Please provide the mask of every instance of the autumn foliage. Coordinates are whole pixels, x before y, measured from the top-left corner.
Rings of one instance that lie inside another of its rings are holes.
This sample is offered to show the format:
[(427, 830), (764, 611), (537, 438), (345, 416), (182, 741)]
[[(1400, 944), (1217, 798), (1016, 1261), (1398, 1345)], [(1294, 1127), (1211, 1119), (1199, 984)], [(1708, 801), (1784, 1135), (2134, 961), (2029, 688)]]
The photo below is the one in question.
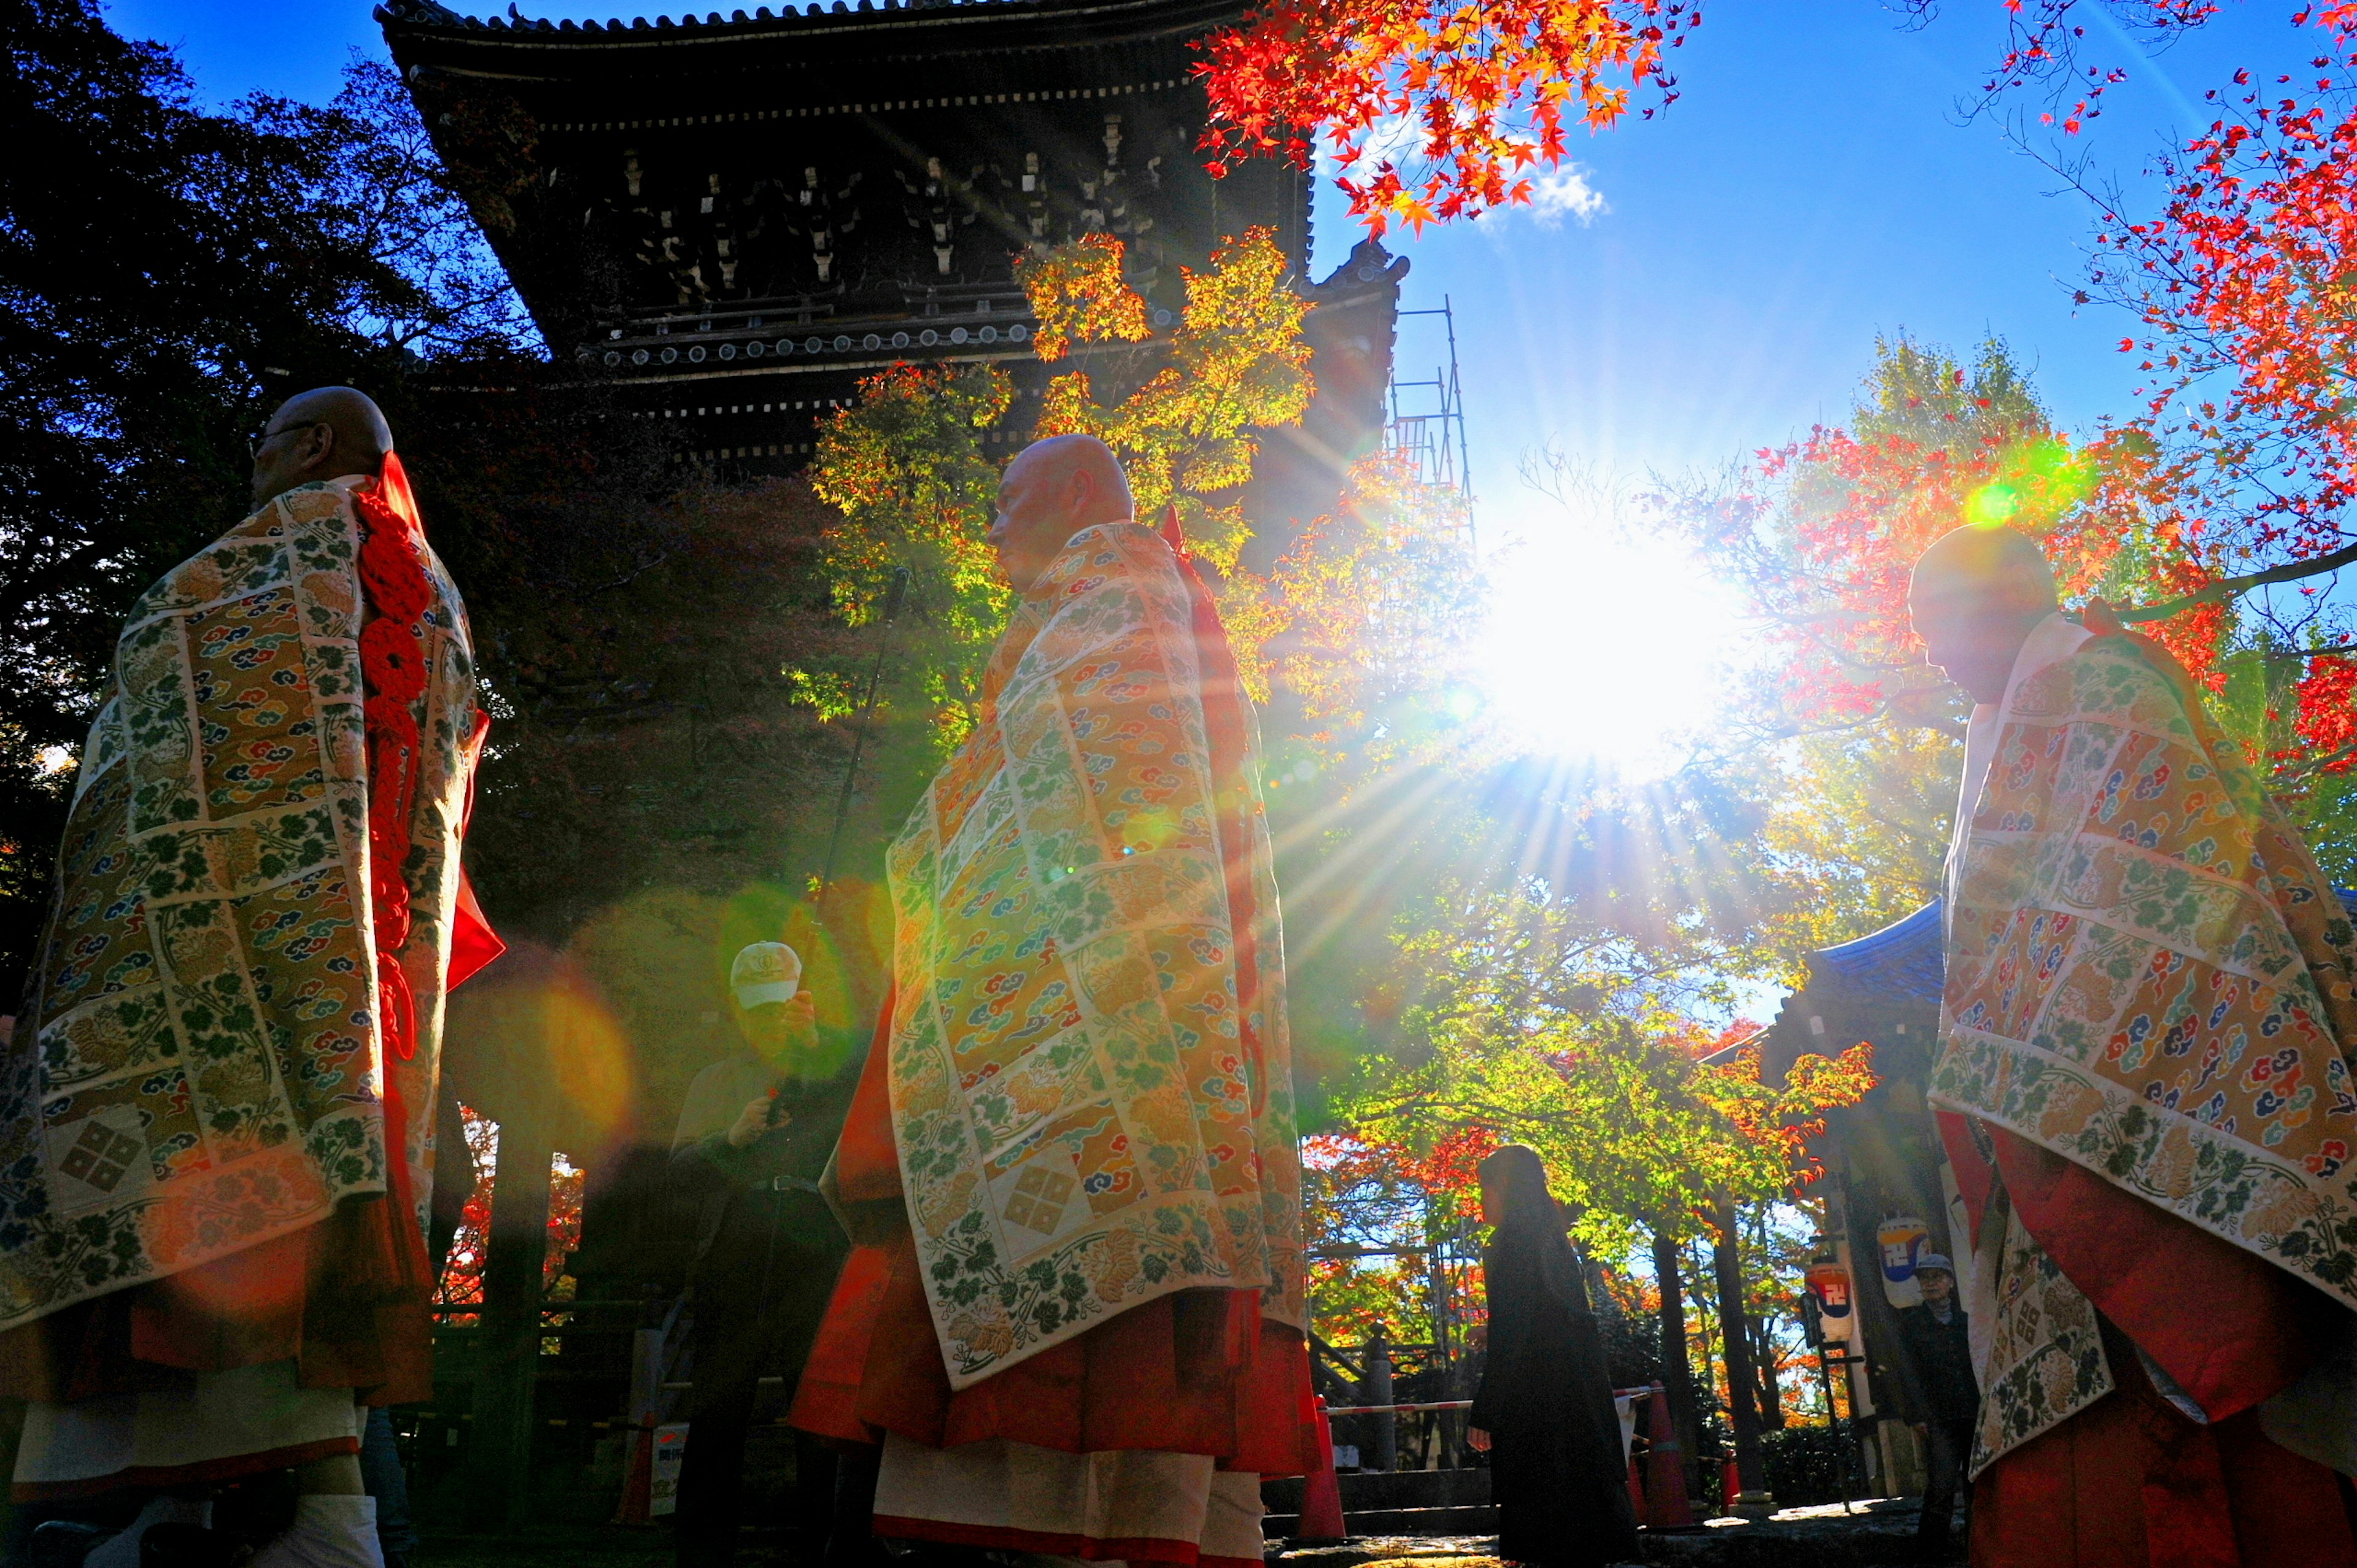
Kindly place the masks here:
[[(901, 363), (861, 382), (861, 397), (823, 425), (810, 473), (813, 489), (838, 515), (822, 532), (821, 570), (838, 614), (852, 627), (868, 626), (880, 618), (896, 572), (909, 572), (899, 644), (942, 741), (952, 743), (966, 732), (983, 664), (1014, 603), (986, 540), (998, 470), (980, 446), (981, 434), (1003, 418), (1012, 403), (1012, 382), (996, 367), (944, 365), (923, 369)], [(823, 665), (814, 660), (789, 672), (798, 696), (830, 720), (849, 715), (859, 702), (857, 684), (867, 660), (857, 658)]]
[(1530, 169), (1561, 162), (1572, 126), (1603, 129), (1623, 119), (1641, 92), (1665, 103), (1676, 95), (1665, 56), (1701, 21), (1698, 5), (1681, 0), (1266, 0), (1239, 27), (1212, 36), (1199, 70), (1210, 93), (1211, 116), (1204, 141), (1215, 175), (1258, 153), (1276, 152), (1304, 169), (1314, 166), (1319, 134), (1343, 168), (1339, 180), (1354, 213), (1378, 236), (1394, 222), (1415, 228), (1531, 199)]
[(2216, 453), (2189, 441), (2170, 453), (2153, 424), (2126, 423), (2079, 442), (2052, 424), (2000, 343), (1985, 344), (1969, 366), (1904, 338), (1886, 343), (1848, 422), (1757, 455), (1751, 484), (1731, 494), (1680, 498), (1672, 509), (1701, 548), (1746, 592), (1775, 657), (1745, 716), (1770, 736), (1960, 727), (1961, 697), (1923, 662), (1907, 616), (1906, 593), (1914, 561), (1942, 533), (1968, 523), (2012, 525), (2042, 543), (2067, 604), (2102, 598), (2136, 618), (2198, 678), (2248, 757), (2292, 782), (2309, 768), (2346, 768), (2352, 676), (2337, 656), (2312, 657), (2338, 637), (2330, 606), (2295, 594), (2289, 606), (2246, 603), (2227, 565), (2236, 558), (2299, 562), (2286, 535), (2227, 508), (2195, 509), (2191, 479)]
[(1886, 345), (1848, 426), (1814, 428), (1803, 439), (1756, 454), (1759, 488), (1694, 512), (1700, 548), (1738, 572), (1781, 655), (1781, 703), (1794, 726), (1865, 719), (1934, 684), (1920, 660), (1907, 617), (1906, 593), (1914, 561), (1932, 541), (1966, 521), (2006, 523), (2049, 537), (2087, 491), (2086, 465), (2046, 417), (2002, 351), (1986, 350), (1969, 370), (1903, 339)]
[[(1298, 422), (1313, 393), (1300, 327), (1307, 307), (1273, 235), (1257, 228), (1215, 250), (1207, 269), (1184, 271), (1187, 305), (1169, 332), (1155, 338), (1144, 299), (1124, 278), (1125, 245), (1102, 233), (1022, 257), (1017, 274), (1040, 327), (1033, 346), (1051, 364), (1088, 352), (1090, 367), (1053, 377), (1030, 430), (1004, 428), (1015, 403), (1013, 379), (993, 365), (896, 365), (862, 381), (858, 397), (823, 424), (810, 473), (813, 489), (837, 514), (823, 530), (821, 568), (837, 614), (855, 628), (877, 620), (897, 572), (907, 570), (909, 583), (887, 699), (918, 708), (942, 746), (966, 734), (983, 666), (1014, 605), (987, 540), (1001, 466), (985, 445), (996, 439), (1010, 456), (1027, 440), (1081, 431), (1103, 437), (1124, 461), (1140, 517), (1152, 519), (1175, 503), (1189, 546), (1222, 575), (1231, 570), (1251, 530), (1233, 492), (1253, 476), (1260, 428)], [(788, 671), (797, 696), (832, 721), (856, 710), (872, 652), (806, 662)], [(1099, 384), (1129, 389), (1101, 403)]]
[(1795, 1192), (1822, 1177), (1824, 1168), (1810, 1144), (1826, 1132), (1826, 1112), (1857, 1103), (1878, 1085), (1871, 1046), (1860, 1042), (1832, 1057), (1812, 1053), (1799, 1055), (1779, 1083), (1770, 1084), (1763, 1078), (1761, 1047), (1752, 1044), (1738, 1045), (1734, 1062), (1717, 1066), (1706, 1065), (1695, 1079), (1692, 1090), (1701, 1102), (1725, 1119), (1736, 1135), (1737, 1146), (1755, 1150), (1769, 1170), (1780, 1166), (1789, 1174), (1792, 1190)]
[[(484, 1304), (484, 1271), (488, 1262), (494, 1203), (499, 1124), (465, 1105), (460, 1106), (465, 1147), (441, 1151), (439, 1158), (465, 1160), (470, 1168), (471, 1183), (436, 1291), (436, 1305), (450, 1308), (477, 1307)], [(570, 1294), (564, 1270), (567, 1257), (580, 1246), (586, 1172), (559, 1153), (552, 1161), (546, 1247), (543, 1270), (543, 1294), (553, 1301)], [(471, 1311), (445, 1314), (441, 1321), (455, 1325), (471, 1324), (476, 1318)]]
[(1017, 275), (1039, 324), (1032, 345), (1043, 362), (1062, 360), (1076, 343), (1112, 340), (1138, 343), (1151, 336), (1146, 300), (1123, 279), (1124, 242), (1111, 234), (1091, 233), (1066, 246), (1017, 258)]
[(2112, 505), (2175, 537), (2187, 555), (2212, 571), (2232, 563), (2316, 563), (2346, 546), (2341, 517), (2357, 495), (2357, 435), (2349, 417), (2347, 369), (2357, 341), (2357, 208), (2350, 198), (2357, 155), (2357, 11), (2343, 5), (2304, 13), (2325, 38), (2300, 81), (2282, 72), (2263, 84), (2247, 70), (2207, 95), (2218, 117), (2159, 167), (2169, 192), (2159, 212), (2143, 218), (2105, 206), (2093, 286), (2136, 316), (2141, 332), (2120, 342), (2147, 376), (2143, 406), (2104, 442), (2113, 467)]
[(1325, 749), (1379, 723), (1386, 733), (1375, 750), (1385, 757), (1427, 756), (1462, 739), (1448, 723), (1447, 696), (1462, 678), (1470, 639), (1480, 628), (1485, 585), (1472, 549), (1469, 510), (1461, 492), (1424, 485), (1405, 459), (1375, 453), (1353, 466), (1333, 512), (1305, 522), (1265, 577), (1232, 572), (1222, 607), (1248, 686), (1262, 702), (1279, 681), (1297, 705), (1308, 741)]
[[(2345, 372), (2357, 346), (2357, 4), (2300, 5), (2289, 19), (2311, 42), (2302, 66), (2262, 77), (2246, 70), (2206, 94), (2217, 117), (2161, 166), (2169, 194), (2158, 213), (2125, 212), (2099, 190), (2102, 252), (2082, 304), (2102, 295), (2131, 311), (2137, 328), (2119, 343), (2148, 375), (2141, 408), (2074, 441), (1954, 384), (1905, 390), (1933, 413), (1905, 432), (1826, 429), (1761, 458), (1762, 489), (1846, 492), (1788, 538), (1792, 558), (1761, 603), (1792, 653), (1785, 684), (1796, 723), (1855, 721), (1927, 699), (1903, 671), (1912, 651), (1899, 619), (1904, 568), (1936, 532), (1968, 521), (2013, 523), (2043, 538), (2070, 592), (2150, 608), (2150, 630), (2218, 694), (2234, 682), (2233, 658), (2291, 659), (2305, 670), (2245, 678), (2245, 747), (2291, 768), (2342, 768), (2350, 677), (2334, 652), (2343, 629), (2323, 602), (2243, 604), (2256, 571), (2297, 581), (2357, 560), (2340, 521), (2357, 495), (2357, 439)], [(1569, 126), (1611, 127), (1647, 94), (1646, 115), (1677, 96), (1666, 57), (1700, 24), (1699, 7), (1674, 0), (1270, 0), (1209, 43), (1201, 68), (1213, 114), (1205, 143), (1215, 174), (1258, 152), (1312, 166), (1324, 141), (1354, 212), (1372, 231), (1467, 217), (1531, 198), (1530, 170), (1561, 161)], [(2000, 0), (2007, 40), (1981, 86), (1981, 107), (2042, 93), (2037, 122), (2076, 135), (2133, 69), (2115, 46), (2161, 47), (2220, 16), (2217, 0)], [(1905, 10), (1928, 22), (1934, 0), (1906, 0)]]
[[(1084, 432), (1105, 440), (1123, 459), (1140, 516), (1152, 518), (1176, 503), (1189, 546), (1223, 574), (1232, 568), (1251, 530), (1241, 507), (1225, 495), (1250, 479), (1259, 449), (1256, 429), (1297, 424), (1315, 392), (1300, 328), (1308, 306), (1290, 284), (1291, 265), (1270, 230), (1257, 227), (1215, 249), (1207, 270), (1182, 268), (1187, 301), (1166, 346), (1168, 359), (1134, 391), (1112, 403), (1098, 403), (1092, 372), (1075, 369), (1050, 381), (1034, 437)], [(1146, 301), (1120, 276), (1125, 247), (1117, 238), (1099, 234), (1019, 263), (1017, 276), (1043, 328), (1035, 344), (1041, 359), (1054, 363), (1082, 345), (1137, 342), (1147, 336)]]

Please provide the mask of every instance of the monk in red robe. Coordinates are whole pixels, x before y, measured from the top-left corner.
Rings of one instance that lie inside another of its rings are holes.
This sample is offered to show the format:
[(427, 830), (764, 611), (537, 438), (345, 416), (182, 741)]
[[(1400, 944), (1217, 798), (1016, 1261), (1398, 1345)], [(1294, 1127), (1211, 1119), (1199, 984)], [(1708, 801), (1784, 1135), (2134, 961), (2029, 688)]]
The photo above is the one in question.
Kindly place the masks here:
[(2165, 649), (2124, 630), (2100, 604), (2066, 618), (2038, 546), (2011, 529), (1964, 528), (1937, 542), (1918, 564), (1910, 602), (1929, 658), (1975, 699), (1947, 884), (1947, 974), (1931, 1097), (1972, 1220), (1971, 1257), (1960, 1257), (1982, 1402), (1973, 1448), (1972, 1560), (1979, 1568), (2348, 1567), (2357, 1562), (2341, 1472), (2357, 1473), (2357, 1362), (2350, 1355), (2357, 1293), (2357, 1096), (2346, 1052), (2357, 1040), (2357, 942), (2334, 890)]
[(849, 1444), (881, 1444), (873, 1525), (879, 1536), (1146, 1563), (1258, 1563), (1262, 1477), (1303, 1473), (1316, 1443), (1304, 1334), (1303, 1254), (1277, 905), (1257, 777), (1254, 720), (1211, 596), (1174, 536), (1136, 523), (1125, 475), (1102, 442), (1071, 435), (1035, 444), (1006, 468), (991, 540), (1020, 603), (986, 670), (976, 725), (910, 815), (888, 858), (896, 926), (894, 985), (831, 1169), (834, 1194), (857, 1242), (799, 1387), (793, 1423)]
[(151, 1495), (135, 1525), (91, 1554), (100, 1568), (133, 1568), (152, 1524), (204, 1525), (208, 1483), (291, 1467), (301, 1495), (293, 1529), (253, 1559), (261, 1567), (382, 1561), (357, 1457), (364, 1406), (431, 1398), (431, 1263), (425, 1247), (444, 993), (500, 950), (465, 889), (458, 850), (483, 725), (462, 603), (429, 546), (382, 412), (358, 391), (328, 387), (289, 400), (253, 438), (253, 514), (156, 583), (135, 606), (79, 767), (50, 913), (15, 1027), (0, 1053), (0, 1393), (30, 1402), (14, 1480), (19, 1502), (142, 1487)]

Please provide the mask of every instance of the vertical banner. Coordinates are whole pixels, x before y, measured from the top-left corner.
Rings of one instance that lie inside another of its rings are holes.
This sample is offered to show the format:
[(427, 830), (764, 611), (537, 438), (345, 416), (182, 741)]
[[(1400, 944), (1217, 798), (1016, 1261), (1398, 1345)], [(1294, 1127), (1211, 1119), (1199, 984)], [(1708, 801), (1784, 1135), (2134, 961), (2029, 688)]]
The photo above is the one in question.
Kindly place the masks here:
[(649, 1505), (650, 1517), (666, 1517), (676, 1511), (678, 1484), (689, 1434), (687, 1423), (663, 1424), (654, 1428)]

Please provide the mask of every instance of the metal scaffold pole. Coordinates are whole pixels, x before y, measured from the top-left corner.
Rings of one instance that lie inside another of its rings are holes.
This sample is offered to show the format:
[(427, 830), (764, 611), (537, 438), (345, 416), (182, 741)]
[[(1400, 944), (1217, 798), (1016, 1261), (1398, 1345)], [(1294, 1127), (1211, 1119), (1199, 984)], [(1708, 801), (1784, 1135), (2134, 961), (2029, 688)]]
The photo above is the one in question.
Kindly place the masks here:
[(1441, 307), (1398, 311), (1399, 318), (1439, 317), (1447, 362), (1436, 366), (1430, 378), (1402, 381), (1395, 372), (1388, 387), (1388, 417), (1384, 436), (1384, 450), (1407, 459), (1421, 484), (1457, 491), (1465, 508), (1467, 532), (1471, 535), (1473, 497), (1462, 383), (1451, 296), (1445, 295)]

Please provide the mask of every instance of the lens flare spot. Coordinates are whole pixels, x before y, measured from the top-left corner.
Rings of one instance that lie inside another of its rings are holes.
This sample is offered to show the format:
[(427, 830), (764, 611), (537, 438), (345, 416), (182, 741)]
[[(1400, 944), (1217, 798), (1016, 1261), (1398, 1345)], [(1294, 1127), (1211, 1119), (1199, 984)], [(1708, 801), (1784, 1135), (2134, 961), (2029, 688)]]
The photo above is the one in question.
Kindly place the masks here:
[(2021, 510), (2021, 493), (2011, 484), (2002, 481), (1995, 481), (1974, 491), (1968, 499), (1965, 508), (1967, 520), (1974, 527), (1993, 528), (2010, 522)]

